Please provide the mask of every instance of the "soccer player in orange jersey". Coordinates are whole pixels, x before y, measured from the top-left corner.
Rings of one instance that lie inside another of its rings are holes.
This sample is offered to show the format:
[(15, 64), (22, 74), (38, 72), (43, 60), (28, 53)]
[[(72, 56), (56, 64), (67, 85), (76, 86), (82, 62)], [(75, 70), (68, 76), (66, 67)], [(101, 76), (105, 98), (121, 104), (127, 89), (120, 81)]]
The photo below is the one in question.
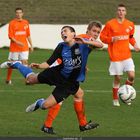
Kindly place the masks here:
[[(76, 37), (78, 37), (93, 41), (95, 46), (99, 47), (100, 48), (104, 47), (103, 46), (102, 42), (96, 41), (99, 35), (102, 28), (102, 24), (98, 21), (91, 21), (88, 26), (87, 29), (87, 30), (86, 34), (81, 34)], [(42, 131), (44, 131), (46, 133), (51, 134), (55, 134), (54, 130), (53, 129), (52, 124), (58, 114), (58, 113), (60, 110), (62, 103), (63, 102), (61, 102), (57, 104), (48, 110), (48, 113), (44, 122), (44, 126), (42, 127)], [(82, 113), (84, 109), (83, 102), (79, 101), (75, 101), (74, 104), (74, 108), (77, 115), (78, 120), (80, 125), (85, 125), (87, 122), (86, 117), (82, 115), (84, 114)], [(51, 67), (61, 64), (62, 61), (59, 59), (56, 61), (49, 67)], [(84, 93), (82, 89), (80, 87), (77, 93), (78, 94), (80, 95), (81, 94), (83, 95)], [(84, 129), (83, 131), (85, 131)]]
[(140, 50), (133, 36), (134, 34), (134, 23), (125, 18), (126, 14), (127, 14), (126, 7), (124, 4), (119, 4), (117, 8), (117, 14), (116, 18), (114, 18), (108, 21), (102, 31), (100, 35), (100, 37), (101, 41), (107, 44), (108, 44), (108, 50), (110, 61), (110, 65), (109, 69), (110, 75), (112, 75), (114, 76), (113, 87), (112, 92), (113, 90), (113, 105), (116, 106), (120, 106), (118, 99), (117, 91), (120, 86), (121, 75), (123, 75), (123, 72), (126, 72), (128, 76), (128, 77), (125, 84), (133, 85), (134, 81), (135, 73), (135, 68), (134, 63), (131, 56), (131, 51), (129, 47), (129, 43), (133, 46), (136, 51), (138, 51)]
[[(27, 20), (23, 19), (23, 14), (24, 16), (23, 9), (21, 8), (16, 8), (15, 10), (16, 18), (11, 21), (10, 21), (9, 25), (8, 34), (10, 41), (10, 50), (8, 60), (12, 61), (19, 60), (25, 65), (28, 65), (29, 47), (28, 44), (28, 41), (30, 45), (30, 49), (31, 53), (33, 51), (32, 42), (30, 35), (30, 33), (29, 22)], [(9, 68), (8, 71), (6, 81), (7, 84), (11, 84), (11, 81), (12, 69)]]

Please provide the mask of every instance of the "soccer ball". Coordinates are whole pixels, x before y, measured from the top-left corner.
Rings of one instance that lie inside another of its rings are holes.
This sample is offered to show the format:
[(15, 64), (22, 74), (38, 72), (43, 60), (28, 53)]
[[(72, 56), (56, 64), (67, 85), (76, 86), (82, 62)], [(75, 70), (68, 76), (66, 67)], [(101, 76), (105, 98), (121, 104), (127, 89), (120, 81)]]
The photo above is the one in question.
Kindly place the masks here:
[(118, 95), (120, 99), (123, 103), (129, 103), (136, 98), (136, 90), (134, 89), (135, 88), (129, 85), (123, 85), (119, 88), (118, 93)]

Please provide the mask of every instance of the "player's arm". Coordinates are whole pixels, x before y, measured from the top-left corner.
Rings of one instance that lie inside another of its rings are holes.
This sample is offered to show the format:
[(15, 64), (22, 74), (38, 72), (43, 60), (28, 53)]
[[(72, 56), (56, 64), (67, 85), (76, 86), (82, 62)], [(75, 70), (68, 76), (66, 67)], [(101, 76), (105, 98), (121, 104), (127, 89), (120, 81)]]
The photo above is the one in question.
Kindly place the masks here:
[(129, 38), (129, 40), (130, 44), (134, 47), (135, 51), (140, 51), (140, 47), (138, 46), (134, 37), (133, 36), (132, 34)]
[(11, 23), (9, 24), (8, 33), (9, 39), (13, 42), (22, 47), (25, 45), (21, 42), (15, 39), (14, 35), (13, 24)]
[(30, 51), (33, 52), (34, 48), (33, 50), (32, 40), (30, 36), (28, 36), (27, 39), (30, 45)]
[(38, 63), (32, 63), (28, 66), (32, 68), (43, 69), (49, 68), (49, 64), (46, 62), (44, 62), (40, 64)]
[(23, 43), (19, 41), (14, 38), (9, 38), (11, 41), (22, 47), (24, 47), (24, 44)]
[(111, 32), (110, 25), (107, 23), (103, 29), (100, 34), (100, 39), (103, 43), (108, 44), (112, 43), (113, 41), (113, 39), (111, 35), (110, 36)]
[(27, 22), (28, 27), (26, 31), (27, 37), (27, 39), (30, 45), (30, 50), (32, 53), (34, 49), (33, 48), (32, 40), (30, 34), (30, 29), (29, 22)]
[(90, 48), (95, 48), (93, 47), (102, 48), (103, 46), (104, 45), (100, 42), (96, 40), (90, 39), (92, 40), (85, 39), (81, 37), (75, 37), (76, 42), (80, 44), (85, 44), (89, 45)]
[(51, 56), (50, 57), (47, 61), (40, 64), (38, 63), (32, 63), (31, 62), (30, 67), (34, 68), (43, 69), (49, 68), (51, 64), (52, 65), (59, 57), (60, 59), (61, 55), (62, 47), (58, 47), (60, 46), (58, 45)]
[(129, 43), (134, 47), (135, 51), (140, 51), (140, 49), (136, 42), (136, 41), (133, 35), (134, 34), (134, 30), (135, 30), (134, 24), (132, 24), (132, 29), (130, 33), (129, 39)]

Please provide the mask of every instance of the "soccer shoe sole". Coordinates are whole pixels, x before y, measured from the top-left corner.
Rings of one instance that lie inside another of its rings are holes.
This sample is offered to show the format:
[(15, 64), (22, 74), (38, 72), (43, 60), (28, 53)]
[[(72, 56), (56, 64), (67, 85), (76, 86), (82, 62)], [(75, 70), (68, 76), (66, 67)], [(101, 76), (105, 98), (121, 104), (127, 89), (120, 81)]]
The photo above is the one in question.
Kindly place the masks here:
[(32, 112), (36, 110), (36, 106), (37, 102), (34, 103), (30, 105), (26, 108), (26, 109), (27, 114), (28, 112)]
[(38, 109), (40, 107), (38, 106), (37, 105), (38, 101), (41, 100), (45, 100), (43, 98), (41, 99), (39, 99), (32, 104), (27, 107), (26, 110), (27, 114), (28, 112), (32, 112)]
[(4, 69), (9, 68), (9, 67), (8, 63), (10, 62), (5, 62), (1, 64), (0, 67), (0, 68)]
[[(99, 128), (100, 125), (97, 123), (90, 122), (90, 123), (85, 126), (82, 128), (80, 128), (80, 132), (84, 132), (95, 129)], [(84, 129), (84, 127), (85, 127), (85, 128)]]

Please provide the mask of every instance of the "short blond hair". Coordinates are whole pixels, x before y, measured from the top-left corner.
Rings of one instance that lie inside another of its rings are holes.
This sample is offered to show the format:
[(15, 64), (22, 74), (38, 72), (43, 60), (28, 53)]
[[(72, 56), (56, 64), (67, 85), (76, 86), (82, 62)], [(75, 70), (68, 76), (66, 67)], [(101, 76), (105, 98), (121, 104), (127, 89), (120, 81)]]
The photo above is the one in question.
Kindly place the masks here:
[(99, 21), (92, 21), (88, 24), (87, 31), (92, 29), (93, 26), (95, 26), (101, 29), (102, 29), (102, 23)]

